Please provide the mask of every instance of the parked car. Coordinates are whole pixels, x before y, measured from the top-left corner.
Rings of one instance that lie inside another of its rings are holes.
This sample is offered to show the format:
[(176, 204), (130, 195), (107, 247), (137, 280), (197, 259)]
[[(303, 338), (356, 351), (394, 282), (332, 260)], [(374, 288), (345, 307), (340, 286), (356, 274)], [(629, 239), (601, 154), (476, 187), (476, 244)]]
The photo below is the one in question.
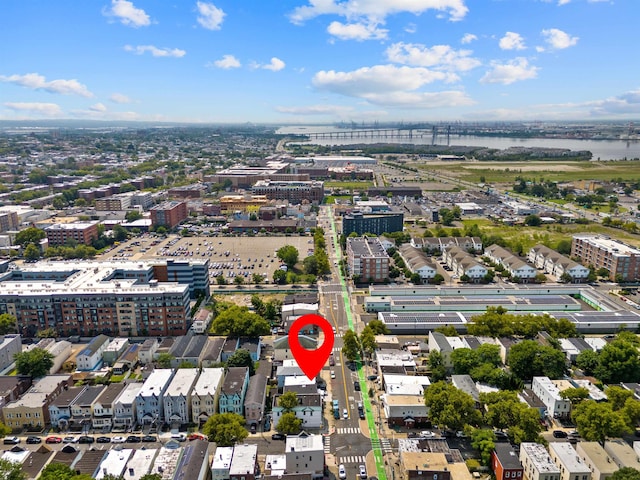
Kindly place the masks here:
[(272, 440), (286, 440), (286, 435), (280, 433), (276, 433), (271, 436)]
[(367, 474), (365, 465), (360, 465), (359, 468), (359, 475), (361, 479), (366, 480), (367, 478)]
[(35, 436), (28, 436), (26, 439), (26, 443), (29, 444), (40, 444), (42, 441), (43, 440), (39, 437)]
[(171, 439), (174, 440), (176, 440), (180, 442), (183, 442), (187, 440), (187, 435), (184, 433), (175, 433), (171, 435)]
[(205, 435), (198, 433), (192, 433), (187, 436), (189, 441), (196, 440), (208, 440), (208, 436), (207, 438)]
[(48, 444), (55, 444), (62, 443), (63, 439), (61, 437), (55, 436), (50, 436), (45, 439), (45, 443)]
[(335, 371), (331, 370), (330, 373), (330, 375), (331, 379), (335, 379), (336, 377)]
[(95, 442), (95, 439), (91, 436), (84, 435), (84, 436), (79, 437), (78, 442), (80, 444), (91, 444)]
[(347, 478), (346, 470), (344, 464), (340, 464), (339, 467), (338, 474), (339, 472), (339, 479), (344, 480)]
[(19, 444), (21, 440), (18, 437), (14, 436), (9, 436), (11, 437), (6, 437), (3, 439), (3, 443), (7, 445), (14, 445)]
[(343, 417), (344, 419), (348, 419), (349, 418), (348, 411), (345, 407), (343, 410)]
[(131, 435), (126, 438), (126, 443), (140, 443), (141, 441), (141, 437), (139, 436)]
[(78, 443), (78, 439), (76, 437), (72, 436), (67, 436), (63, 438), (63, 443), (67, 444)]
[(435, 434), (433, 432), (429, 431), (421, 431), (420, 433), (420, 437), (427, 438), (431, 438), (435, 437)]
[(552, 433), (553, 437), (556, 438), (567, 438), (567, 433), (561, 430), (554, 430)]
[(141, 438), (142, 443), (143, 442), (155, 442), (157, 441), (157, 437), (152, 435), (146, 435)]
[(112, 444), (113, 443), (125, 443), (126, 440), (125, 437), (121, 436), (116, 436), (111, 439)]
[(354, 381), (354, 390), (357, 391), (361, 391), (360, 385), (359, 381)]
[(109, 443), (111, 442), (111, 438), (106, 436), (101, 436), (96, 439), (97, 444), (98, 443)]

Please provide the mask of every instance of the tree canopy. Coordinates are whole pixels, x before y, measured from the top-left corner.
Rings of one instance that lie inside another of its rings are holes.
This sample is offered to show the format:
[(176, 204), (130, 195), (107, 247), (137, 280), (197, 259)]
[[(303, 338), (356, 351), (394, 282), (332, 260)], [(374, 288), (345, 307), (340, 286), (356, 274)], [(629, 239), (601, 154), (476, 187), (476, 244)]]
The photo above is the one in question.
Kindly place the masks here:
[(443, 381), (438, 381), (424, 391), (425, 404), (429, 409), (429, 417), (434, 425), (444, 426), (456, 430), (460, 430), (467, 425), (477, 425), (480, 421), (481, 417), (478, 411), (475, 407), (475, 401), (470, 395)]
[(249, 367), (249, 375), (252, 376), (255, 374), (255, 365), (249, 351), (245, 349), (241, 348), (233, 353), (227, 360), (227, 367)]
[(21, 231), (16, 234), (15, 243), (25, 248), (28, 244), (33, 244), (37, 245), (40, 241), (46, 237), (45, 231), (34, 227), (30, 227)]
[(598, 357), (598, 364), (594, 372), (595, 376), (604, 383), (611, 384), (640, 382), (640, 355), (637, 349), (637, 341), (627, 335), (618, 334), (617, 338), (610, 342), (603, 348)]
[(27, 375), (33, 378), (38, 378), (47, 375), (53, 366), (54, 356), (49, 352), (41, 348), (33, 348), (32, 350), (21, 352), (14, 355), (17, 372), (22, 375)]
[(237, 443), (242, 441), (249, 435), (244, 426), (246, 421), (243, 416), (233, 413), (219, 413), (221, 414), (212, 415), (203, 426), (202, 431), (208, 437), (209, 441), (214, 442), (219, 446), (233, 446)]
[(302, 425), (302, 419), (297, 418), (293, 412), (287, 412), (282, 414), (276, 426), (276, 430), (280, 433), (288, 435), (295, 435), (300, 433)]
[(607, 437), (619, 437), (632, 431), (627, 419), (623, 411), (614, 411), (611, 404), (606, 402), (600, 403), (590, 400), (582, 402), (573, 408), (571, 416), (577, 427), (578, 431), (583, 438), (588, 441), (596, 441), (603, 445)]
[(354, 361), (359, 358), (360, 350), (361, 348), (359, 340), (356, 334), (350, 329), (344, 333), (343, 338), (343, 343), (342, 352), (349, 361)]
[(26, 474), (22, 470), (22, 465), (18, 462), (14, 462), (4, 459), (0, 459), (0, 479), (5, 480), (22, 480), (26, 479)]
[(640, 471), (630, 467), (624, 467), (619, 469), (615, 472), (613, 474), (610, 478), (612, 480), (640, 480)]
[(278, 258), (290, 268), (294, 267), (298, 261), (299, 253), (295, 247), (291, 245), (285, 245), (277, 250), (276, 254)]
[(16, 318), (9, 314), (0, 314), (0, 335), (4, 335), (10, 333), (16, 333)]
[(486, 312), (480, 315), (473, 316), (468, 326), (469, 335), (488, 336), (496, 338), (507, 336), (519, 336), (528, 338), (532, 338), (541, 331), (545, 331), (555, 338), (566, 338), (576, 336), (577, 332), (575, 325), (565, 318), (556, 319), (547, 314), (541, 315), (530, 314), (518, 315), (512, 314), (502, 307), (488, 307)]
[(270, 325), (264, 318), (255, 313), (249, 312), (248, 307), (233, 305), (218, 314), (214, 320), (211, 329), (214, 334), (235, 337), (246, 336), (251, 337), (255, 337), (270, 334)]
[(544, 346), (533, 340), (525, 340), (512, 346), (508, 358), (508, 363), (513, 373), (523, 380), (529, 380), (536, 376), (546, 376), (552, 379), (560, 378), (565, 373), (565, 357), (562, 351), (550, 347)]

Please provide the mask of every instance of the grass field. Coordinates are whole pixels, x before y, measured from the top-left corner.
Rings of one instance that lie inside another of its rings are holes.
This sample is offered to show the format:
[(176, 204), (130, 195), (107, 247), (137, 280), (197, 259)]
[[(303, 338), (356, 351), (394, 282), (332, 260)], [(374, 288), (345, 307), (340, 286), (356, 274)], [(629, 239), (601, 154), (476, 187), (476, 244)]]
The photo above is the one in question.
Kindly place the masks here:
[(365, 190), (372, 186), (374, 182), (368, 181), (329, 181), (324, 184), (325, 189), (329, 189), (334, 188), (346, 190)]
[(636, 180), (640, 178), (640, 161), (583, 162), (463, 162), (449, 163), (445, 165), (415, 164), (420, 168), (428, 170), (438, 170), (467, 181), (479, 183), (482, 176), (485, 183), (514, 183), (517, 177), (524, 177), (538, 181), (541, 179), (559, 182), (566, 182), (582, 180), (614, 180), (621, 179), (625, 181)]

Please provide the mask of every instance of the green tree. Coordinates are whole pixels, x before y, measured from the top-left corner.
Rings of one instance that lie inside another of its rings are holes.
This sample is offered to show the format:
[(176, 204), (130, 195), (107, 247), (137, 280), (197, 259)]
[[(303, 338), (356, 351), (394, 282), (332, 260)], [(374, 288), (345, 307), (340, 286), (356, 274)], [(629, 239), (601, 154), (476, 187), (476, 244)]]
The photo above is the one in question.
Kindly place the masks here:
[(589, 392), (587, 388), (582, 387), (570, 388), (564, 390), (559, 393), (562, 398), (570, 400), (571, 404), (575, 405), (588, 398), (589, 396)]
[(478, 354), (474, 350), (467, 348), (454, 349), (451, 353), (451, 360), (453, 367), (454, 374), (469, 374), (473, 368), (477, 366), (479, 362)]
[(343, 338), (343, 343), (342, 352), (345, 357), (350, 361), (354, 361), (359, 358), (359, 356), (361, 349), (360, 343), (356, 334), (350, 329), (344, 333)]
[(577, 355), (575, 362), (577, 367), (581, 369), (587, 375), (592, 375), (595, 371), (599, 364), (599, 353), (595, 351), (591, 350), (584, 350)]
[(114, 241), (118, 242), (122, 242), (126, 240), (128, 238), (129, 234), (125, 228), (120, 225), (115, 225), (113, 228), (112, 233), (113, 231), (113, 237)]
[(508, 359), (508, 363), (512, 372), (522, 380), (529, 380), (536, 376), (547, 376), (552, 379), (561, 377), (565, 371), (565, 357), (562, 352), (551, 347), (542, 346), (537, 342), (533, 340), (525, 340), (511, 347)]
[(218, 275), (216, 278), (216, 283), (219, 285), (225, 285), (228, 283), (224, 276), (222, 275)]
[(456, 329), (453, 325), (444, 325), (436, 328), (434, 331), (442, 334), (449, 337), (455, 337), (459, 336), (459, 335)]
[(246, 421), (243, 416), (233, 413), (221, 413), (212, 416), (207, 420), (202, 429), (203, 433), (208, 437), (209, 441), (214, 442), (219, 446), (234, 446), (236, 443), (241, 442), (249, 435), (244, 426)]
[(294, 247), (290, 245), (286, 245), (278, 249), (276, 253), (278, 258), (290, 268), (290, 269), (294, 267), (298, 261), (298, 257), (299, 255), (298, 250)]
[(244, 284), (244, 277), (240, 275), (238, 275), (234, 277), (234, 282), (236, 285), (240, 285)]
[(384, 322), (380, 320), (375, 319), (368, 322), (367, 327), (376, 335), (386, 335), (390, 334), (390, 330), (389, 329)]
[(600, 353), (599, 358), (599, 363), (594, 372), (595, 376), (604, 383), (610, 384), (627, 383), (635, 383), (640, 381), (640, 356), (635, 344), (623, 338), (617, 338), (605, 346)]
[(632, 431), (628, 424), (624, 415), (621, 411), (614, 411), (610, 403), (600, 403), (593, 401), (583, 401), (572, 410), (572, 417), (582, 438), (588, 441), (596, 441), (603, 445), (607, 437), (619, 437)]
[(609, 478), (612, 480), (640, 480), (640, 471), (631, 467), (623, 467), (613, 473), (613, 475)]
[(535, 214), (531, 214), (531, 215), (526, 216), (524, 221), (525, 225), (532, 226), (540, 226), (542, 223), (541, 217)]
[(175, 358), (174, 356), (167, 352), (164, 352), (159, 354), (157, 359), (156, 362), (160, 368), (171, 368), (171, 365)]
[(0, 422), (0, 438), (3, 438), (8, 435), (12, 433), (12, 429), (6, 425), (4, 423)]
[(214, 334), (235, 337), (245, 336), (252, 337), (256, 337), (270, 334), (270, 325), (264, 318), (255, 313), (249, 312), (248, 307), (234, 305), (219, 313), (213, 322), (211, 330)]
[(140, 476), (140, 480), (162, 480), (162, 476), (160, 474), (156, 473), (148, 473), (150, 474), (146, 474), (141, 477)]
[(22, 470), (22, 465), (18, 462), (14, 462), (4, 459), (0, 459), (0, 479), (5, 480), (26, 480), (26, 474)]
[(617, 386), (608, 386), (605, 392), (609, 403), (610, 403), (613, 410), (616, 411), (621, 410), (625, 405), (628, 399), (632, 398), (634, 394), (633, 391)]
[(433, 424), (440, 426), (445, 426), (455, 430), (460, 430), (467, 425), (477, 425), (480, 421), (481, 417), (478, 411), (475, 407), (475, 401), (470, 395), (443, 381), (438, 381), (425, 390), (425, 404), (429, 409), (429, 416)]
[(39, 259), (41, 255), (40, 249), (34, 244), (28, 244), (24, 250), (24, 258), (28, 261), (35, 261)]
[(295, 435), (300, 433), (302, 425), (302, 419), (297, 418), (293, 412), (288, 412), (282, 414), (276, 426), (276, 430), (280, 433), (288, 435)]
[(486, 429), (474, 429), (471, 435), (471, 443), (472, 447), (480, 452), (482, 464), (488, 466), (490, 462), (492, 452), (495, 448), (495, 436), (492, 430)]
[(359, 338), (360, 344), (364, 353), (371, 356), (377, 347), (377, 344), (375, 338), (375, 334), (372, 329), (368, 326), (366, 326), (361, 333)]
[(293, 410), (299, 404), (296, 392), (289, 391), (284, 393), (278, 397), (278, 406), (282, 407), (285, 412), (289, 412)]
[(313, 255), (307, 257), (303, 260), (303, 264), (304, 272), (308, 274), (317, 275), (318, 273), (318, 261), (317, 256)]
[(442, 355), (439, 351), (434, 350), (429, 353), (428, 364), (432, 381), (440, 381), (446, 379), (446, 368), (444, 364), (444, 359)]
[(17, 372), (22, 375), (27, 375), (33, 378), (38, 378), (47, 375), (54, 364), (54, 356), (49, 352), (41, 348), (35, 348), (31, 350), (17, 353), (14, 356)]
[(240, 348), (233, 353), (227, 360), (227, 367), (249, 367), (249, 375), (253, 376), (255, 372), (255, 367), (254, 362), (248, 350)]
[(143, 218), (143, 215), (137, 210), (130, 210), (125, 214), (125, 218), (128, 222), (132, 222)]
[(40, 241), (46, 237), (46, 233), (42, 230), (34, 227), (30, 227), (21, 231), (16, 234), (15, 243), (25, 248), (29, 244), (33, 244), (37, 245)]
[(17, 330), (16, 322), (16, 318), (9, 314), (0, 314), (0, 335), (3, 335), (11, 333), (15, 333)]
[(273, 280), (275, 284), (279, 284), (281, 285), (286, 283), (287, 276), (286, 272), (280, 269), (278, 269), (274, 271), (273, 276)]
[(39, 480), (72, 480), (76, 476), (76, 472), (68, 466), (64, 464), (54, 462), (47, 465), (42, 471), (39, 477), (38, 476)]
[(264, 278), (262, 274), (257, 273), (253, 273), (252, 276), (252, 282), (257, 285), (262, 283), (264, 280)]

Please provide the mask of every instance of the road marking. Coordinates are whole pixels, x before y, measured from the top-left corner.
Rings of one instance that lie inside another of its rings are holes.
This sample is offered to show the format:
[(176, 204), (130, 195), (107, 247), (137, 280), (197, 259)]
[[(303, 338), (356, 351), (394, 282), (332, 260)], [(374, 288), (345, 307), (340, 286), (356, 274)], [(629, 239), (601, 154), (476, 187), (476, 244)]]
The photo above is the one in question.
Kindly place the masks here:
[(329, 437), (328, 435), (323, 437), (324, 451), (325, 454), (330, 454), (330, 435)]
[(337, 434), (356, 434), (361, 433), (360, 429), (357, 427), (346, 427), (342, 428), (337, 428), (336, 431)]
[(357, 455), (355, 456), (338, 457), (337, 462), (339, 464), (364, 464), (365, 462), (365, 456)]

